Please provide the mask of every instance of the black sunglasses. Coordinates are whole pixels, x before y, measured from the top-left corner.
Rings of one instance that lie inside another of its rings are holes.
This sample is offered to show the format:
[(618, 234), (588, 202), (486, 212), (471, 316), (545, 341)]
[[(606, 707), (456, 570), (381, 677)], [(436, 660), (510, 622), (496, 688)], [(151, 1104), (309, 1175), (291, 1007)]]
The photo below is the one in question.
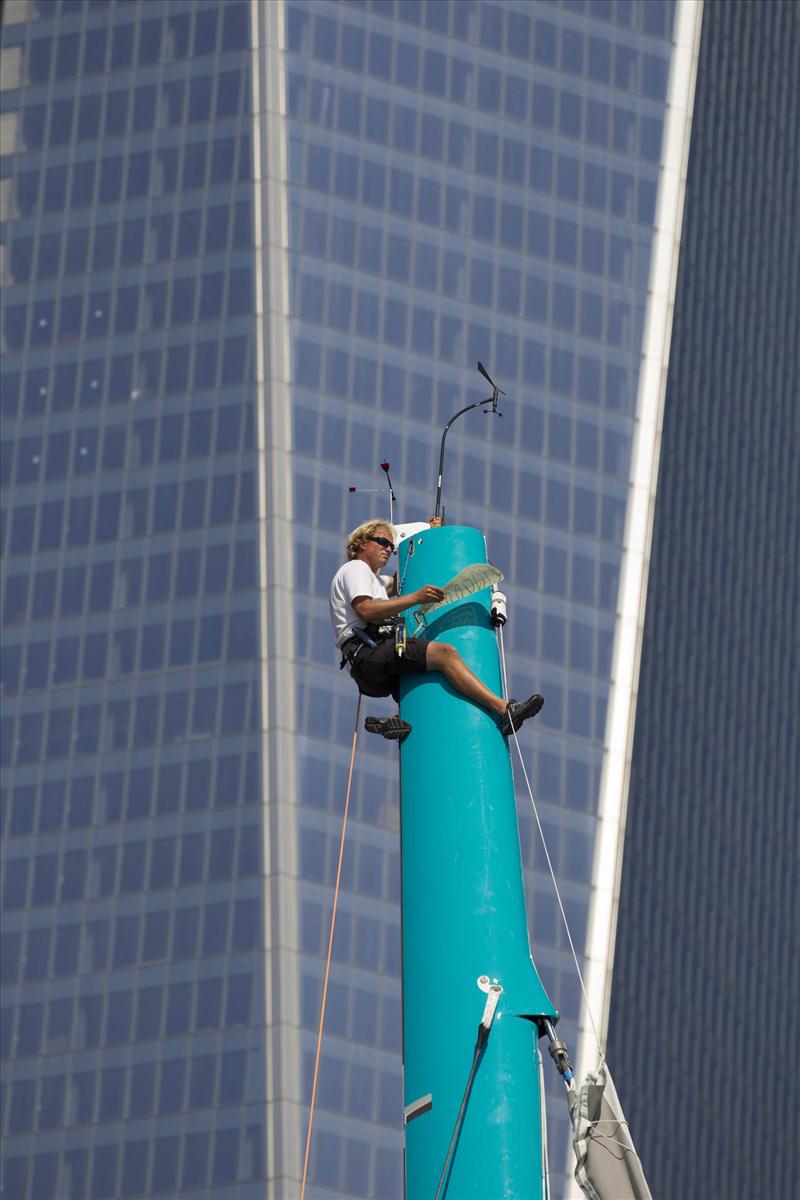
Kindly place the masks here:
[(395, 546), (390, 540), (383, 537), (369, 537), (365, 540), (377, 543), (378, 544), (383, 547), (388, 549), (393, 552), (395, 550)]

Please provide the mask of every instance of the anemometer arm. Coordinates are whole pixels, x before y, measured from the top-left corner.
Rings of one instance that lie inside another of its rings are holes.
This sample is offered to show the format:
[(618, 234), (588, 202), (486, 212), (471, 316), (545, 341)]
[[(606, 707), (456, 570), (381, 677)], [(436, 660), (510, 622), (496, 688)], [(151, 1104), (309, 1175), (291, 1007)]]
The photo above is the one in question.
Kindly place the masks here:
[[(483, 408), (486, 413), (491, 412), (501, 416), (497, 409), (499, 396), (504, 394), (491, 379), (482, 363), (478, 362), (477, 367), (479, 371), (487, 380), (493, 388), (492, 396), (464, 407), (452, 416), (445, 426), (441, 437), (436, 497), (434, 513), (434, 519), (441, 517), (441, 501), (443, 481), (445, 442), (448, 431), (456, 420), (470, 410), (477, 408)], [(487, 409), (485, 405), (492, 405), (491, 409)]]

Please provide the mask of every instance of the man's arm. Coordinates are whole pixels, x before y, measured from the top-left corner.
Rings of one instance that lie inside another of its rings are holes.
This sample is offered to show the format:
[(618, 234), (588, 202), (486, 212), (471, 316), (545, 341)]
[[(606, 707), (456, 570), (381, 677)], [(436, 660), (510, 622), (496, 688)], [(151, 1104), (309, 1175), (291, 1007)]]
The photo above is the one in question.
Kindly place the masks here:
[(444, 594), (441, 588), (430, 585), (425, 585), (415, 592), (385, 600), (377, 600), (367, 596), (357, 596), (351, 602), (351, 606), (361, 620), (371, 624), (379, 624), (383, 621), (417, 605), (441, 600)]

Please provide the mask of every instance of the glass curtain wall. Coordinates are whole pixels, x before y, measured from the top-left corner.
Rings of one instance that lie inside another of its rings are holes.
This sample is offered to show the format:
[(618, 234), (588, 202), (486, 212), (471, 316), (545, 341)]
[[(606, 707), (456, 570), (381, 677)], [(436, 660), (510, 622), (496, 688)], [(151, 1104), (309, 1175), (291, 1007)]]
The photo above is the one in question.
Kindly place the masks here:
[[(793, 1191), (793, 1168), (782, 1148), (793, 1140), (794, 1107), (786, 1105), (759, 1036), (743, 1036), (743, 1014), (765, 1011), (780, 1057), (800, 1040), (793, 945), (800, 922), (800, 825), (796, 800), (800, 792), (798, 625), (800, 618), (800, 513), (796, 501), (800, 440), (800, 372), (798, 361), (800, 230), (797, 220), (797, 148), (800, 143), (800, 9), (786, 0), (767, 5), (706, 0), (686, 196), (685, 251), (678, 276), (647, 618), (645, 623), (620, 903), (620, 934), (613, 976), (609, 1055), (626, 1108), (655, 1195), (777, 1200)], [(658, 1019), (664, 998), (701, 1039), (705, 1061), (714, 1063), (716, 1103), (707, 1105), (686, 1081), (695, 1069), (698, 1037), (675, 1037), (675, 1023)], [(681, 1148), (659, 1131), (684, 1125)]]
[[(479, 358), (507, 393), (502, 420), (469, 413), (449, 436), (444, 495), (447, 520), (485, 529), (490, 557), (507, 575), (510, 620), (506, 630), (511, 695), (543, 691), (546, 707), (522, 739), (576, 945), (584, 940), (639, 361), (671, 45), (672, 4), (660, 3), (320, 2), (287, 3), (287, 90), (290, 183), (298, 640), (298, 750), (301, 787), (303, 1014), (308, 1089), (355, 701), (355, 688), (337, 669), (327, 616), (327, 584), (343, 557), (344, 532), (374, 513), (388, 514), (388, 498), (347, 492), (384, 484), (379, 462), (389, 460), (403, 520), (425, 520), (432, 512), (440, 429), (457, 408), (488, 393), (474, 369)], [(397, 755), (380, 742), (360, 750), (312, 1158), (316, 1195), (397, 1196), (402, 1191)], [(575, 1047), (580, 992), (526, 796), (519, 795), (519, 808), (535, 957)], [(566, 1162), (567, 1115), (560, 1084), (554, 1076), (551, 1164)]]
[(32, 0), (5, 7), (2, 36), (3, 504), (3, 1040), (4, 1118), (3, 1195), (12, 1198), (258, 1194), (265, 1173), (260, 969), (262, 892), (253, 375), (253, 289), (248, 6), (243, 4)]
[[(254, 258), (247, 3), (31, 1), (6, 7), (2, 47), (4, 626), (3, 698), (5, 1174), (10, 1195), (262, 1194), (270, 1168), (262, 1130), (264, 1005), (258, 977), (262, 895), (253, 367)], [(347, 490), (381, 486), (380, 460), (389, 460), (404, 520), (430, 516), (440, 429), (455, 409), (487, 393), (473, 366), (480, 357), (508, 394), (502, 420), (471, 413), (449, 436), (445, 489), (446, 519), (479, 526), (508, 581), (510, 692), (543, 691), (547, 705), (523, 742), (574, 935), (583, 939), (671, 32), (671, 0), (305, 2), (285, 4), (293, 377), (301, 948), (298, 1010), (308, 1087), (356, 692), (337, 665), (327, 618), (327, 590), (348, 530), (387, 503)], [(397, 759), (389, 747), (362, 742), (354, 790), (312, 1160), (314, 1194), (395, 1197), (402, 1193)], [(520, 816), (535, 956), (574, 1046), (579, 992), (524, 796)], [(566, 1110), (554, 1083), (553, 1165), (565, 1160)]]

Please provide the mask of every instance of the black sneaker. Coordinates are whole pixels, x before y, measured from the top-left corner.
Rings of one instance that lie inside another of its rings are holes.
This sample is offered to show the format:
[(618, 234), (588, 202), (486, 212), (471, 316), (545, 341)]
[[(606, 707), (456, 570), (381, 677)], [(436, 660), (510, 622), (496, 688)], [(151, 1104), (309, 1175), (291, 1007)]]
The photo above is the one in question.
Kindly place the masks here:
[(540, 694), (534, 694), (521, 703), (513, 699), (509, 700), (506, 712), (501, 719), (501, 731), (504, 736), (511, 736), (526, 720), (535, 716), (543, 708), (544, 700)]
[(398, 715), (395, 715), (383, 718), (369, 716), (365, 718), (364, 727), (367, 732), (377, 734), (388, 740), (403, 741), (411, 731), (412, 726)]

